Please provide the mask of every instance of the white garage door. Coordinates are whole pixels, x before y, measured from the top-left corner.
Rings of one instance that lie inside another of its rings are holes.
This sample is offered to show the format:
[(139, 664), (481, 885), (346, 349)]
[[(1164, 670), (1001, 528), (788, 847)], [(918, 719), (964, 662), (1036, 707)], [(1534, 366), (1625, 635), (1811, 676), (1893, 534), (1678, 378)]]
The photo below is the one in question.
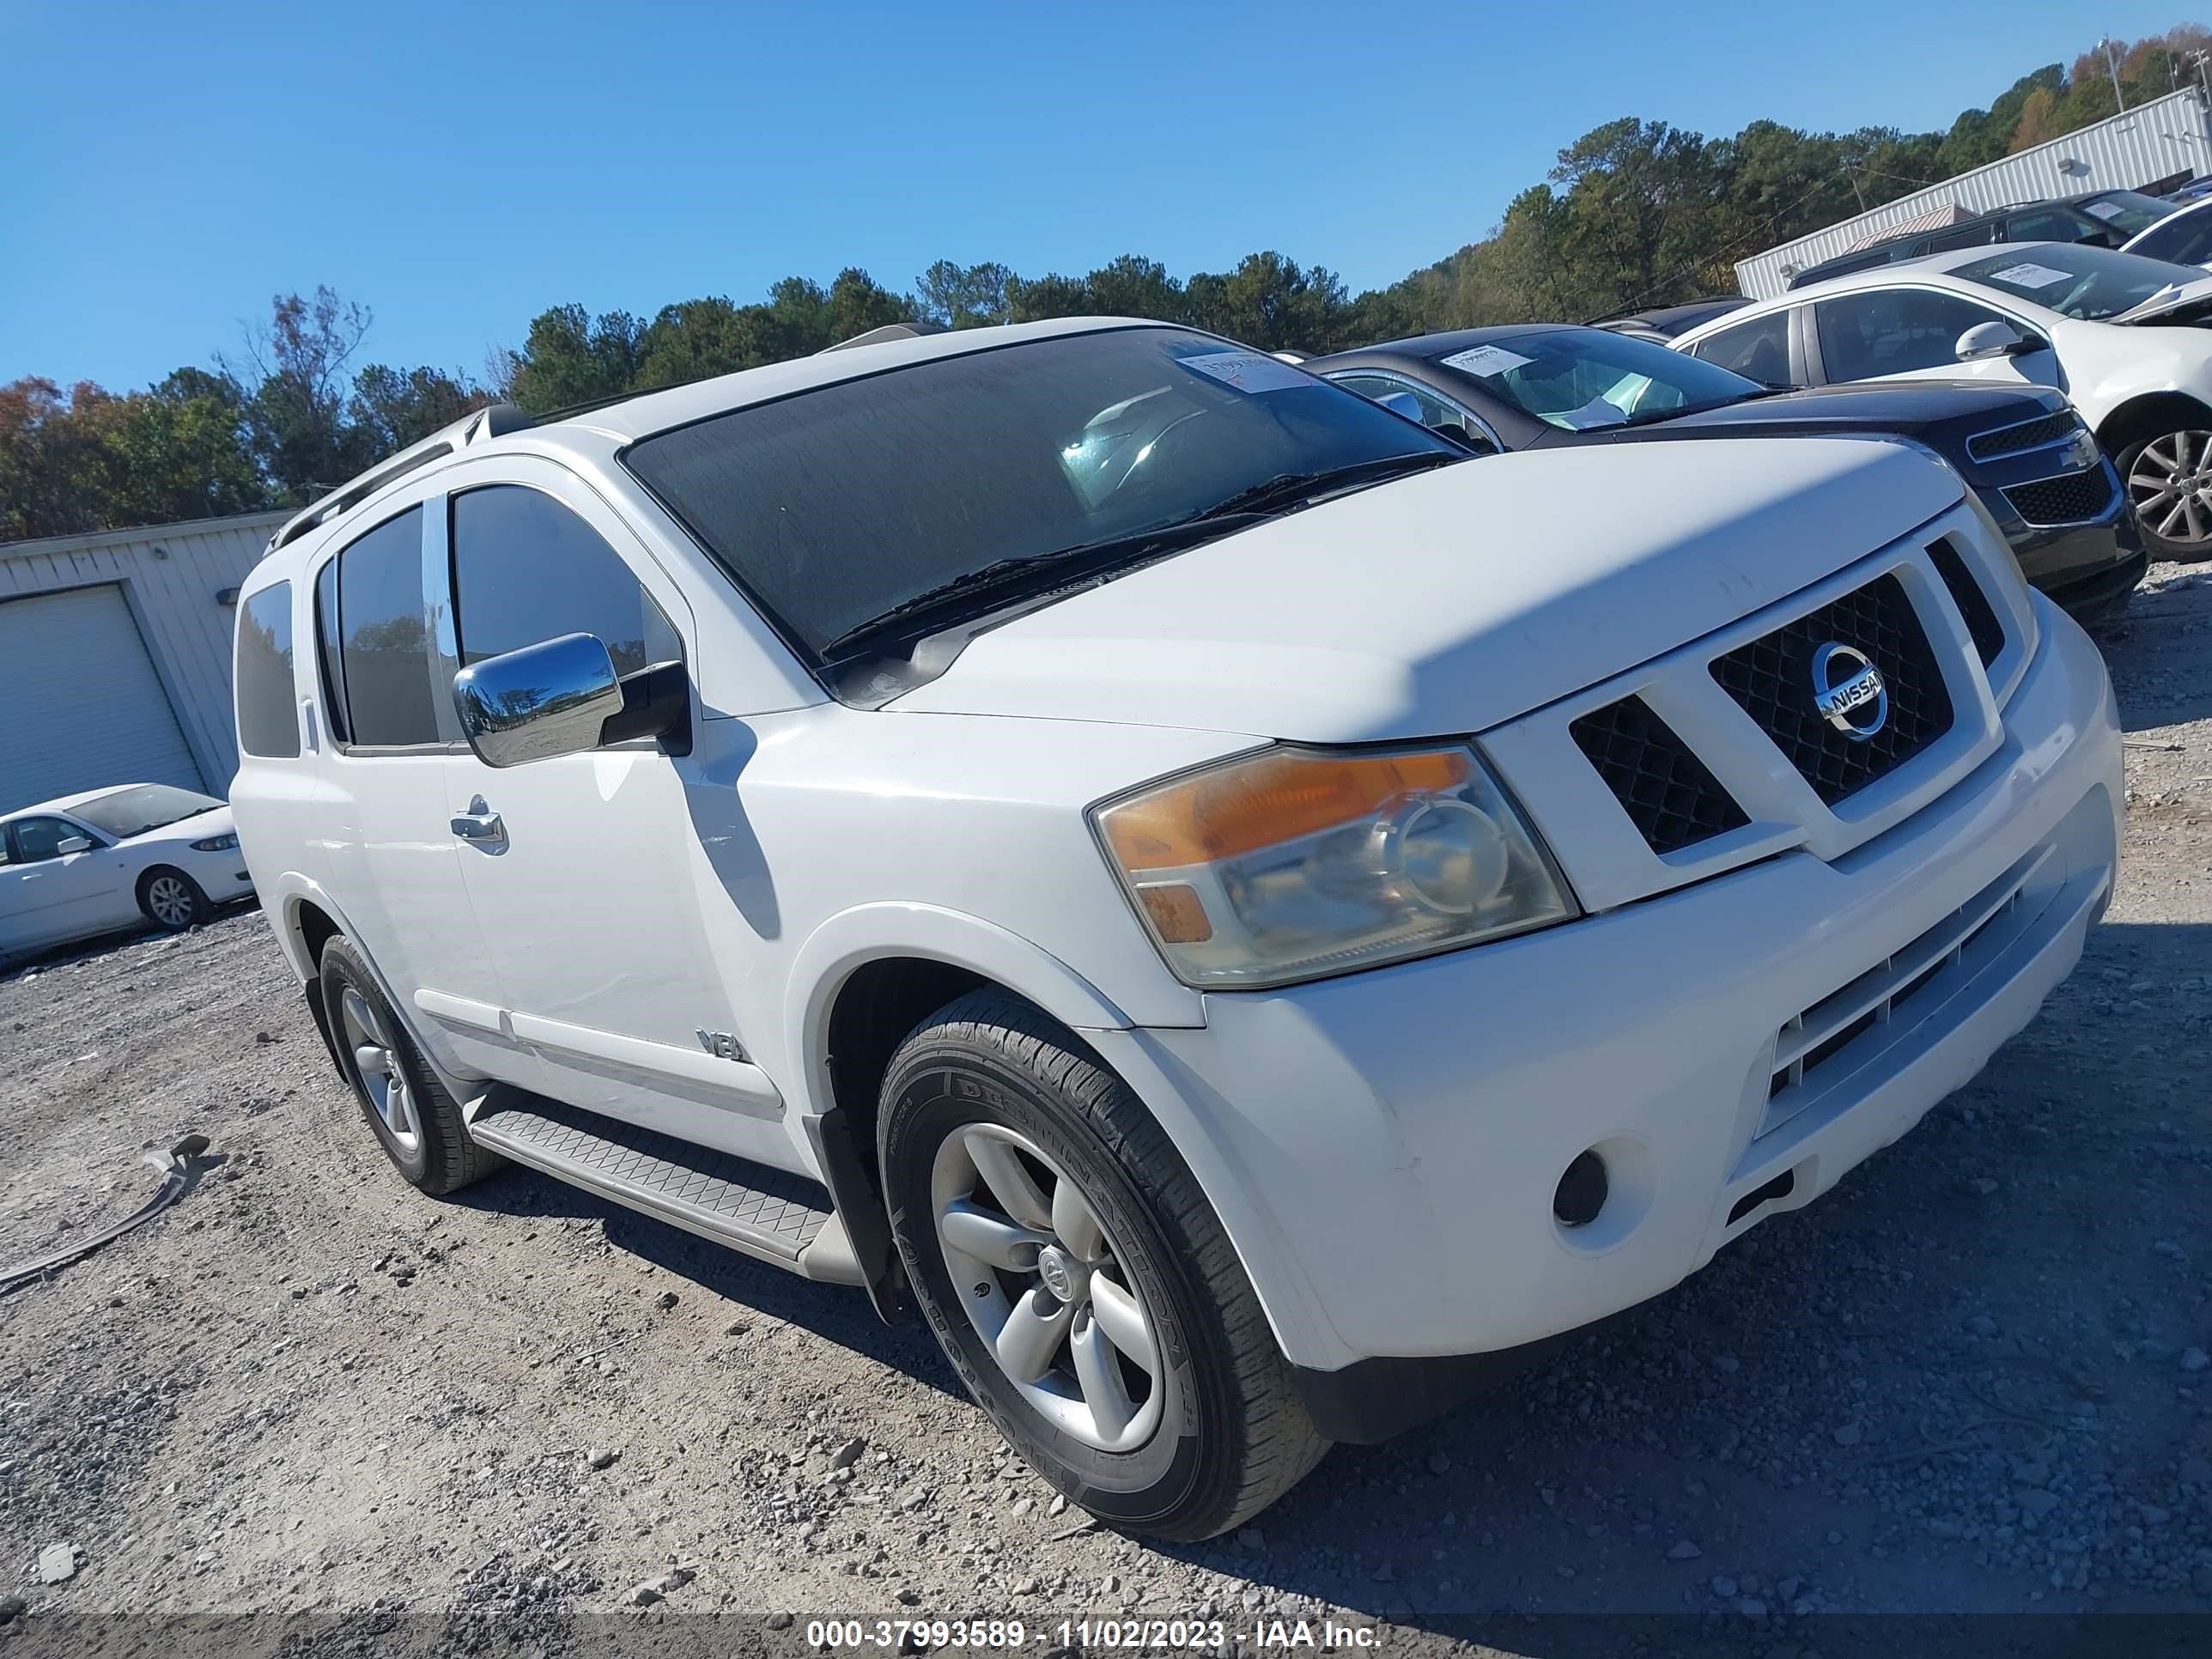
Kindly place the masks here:
[(145, 781), (166, 782), (196, 790), (205, 787), (120, 588), (110, 584), (0, 603), (0, 812), (81, 790)]

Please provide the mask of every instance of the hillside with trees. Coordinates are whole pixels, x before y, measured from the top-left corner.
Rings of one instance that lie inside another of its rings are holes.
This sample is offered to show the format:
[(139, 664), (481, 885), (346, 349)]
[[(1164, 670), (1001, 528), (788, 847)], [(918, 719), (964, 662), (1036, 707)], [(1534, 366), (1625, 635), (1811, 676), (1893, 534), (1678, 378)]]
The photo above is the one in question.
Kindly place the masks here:
[[(1964, 111), (1944, 132), (1809, 133), (1765, 120), (1718, 139), (1631, 116), (1599, 126), (1562, 150), (1547, 179), (1520, 192), (1489, 234), (1389, 287), (1351, 295), (1334, 271), (1270, 251), (1249, 254), (1229, 270), (1176, 276), (1157, 260), (1127, 253), (1086, 274), (1024, 276), (1002, 264), (934, 263), (902, 294), (852, 268), (823, 284), (792, 276), (750, 304), (709, 295), (668, 303), (649, 317), (557, 304), (531, 320), (520, 348), (498, 350), (480, 373), (357, 362), (372, 320), (368, 309), (331, 292), (279, 296), (240, 349), (127, 394), (32, 376), (0, 387), (0, 542), (301, 504), (471, 409), (502, 398), (540, 412), (804, 356), (885, 322), (916, 318), (956, 329), (1078, 314), (1133, 315), (1183, 322), (1269, 349), (1324, 349), (1434, 330), (1533, 319), (1578, 319), (1731, 289), (1735, 260), (2113, 114), (2118, 106), (2103, 55), (2095, 52), (2024, 75), (1987, 107)], [(2212, 32), (2189, 24), (2119, 48), (2118, 72), (2130, 106), (2199, 77), (2192, 55), (2212, 48)]]

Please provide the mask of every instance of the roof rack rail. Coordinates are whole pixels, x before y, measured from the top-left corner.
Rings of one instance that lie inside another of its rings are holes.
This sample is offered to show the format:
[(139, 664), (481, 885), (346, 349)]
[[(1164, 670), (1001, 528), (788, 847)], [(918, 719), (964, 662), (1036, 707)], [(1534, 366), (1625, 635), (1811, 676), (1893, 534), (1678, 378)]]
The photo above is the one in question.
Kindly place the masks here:
[(319, 526), (344, 514), (388, 483), (473, 443), (534, 426), (538, 419), (514, 404), (501, 403), (476, 410), (362, 473), (289, 520), (270, 539), (267, 551), (274, 552)]

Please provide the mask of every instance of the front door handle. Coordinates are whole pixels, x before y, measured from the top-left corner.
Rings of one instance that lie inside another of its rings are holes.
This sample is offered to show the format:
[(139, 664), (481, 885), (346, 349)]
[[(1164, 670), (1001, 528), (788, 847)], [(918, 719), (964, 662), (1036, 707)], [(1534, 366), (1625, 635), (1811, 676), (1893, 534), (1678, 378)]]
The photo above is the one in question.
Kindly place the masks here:
[(489, 810), (483, 797), (477, 796), (470, 802), (468, 812), (454, 816), (448, 821), (451, 830), (458, 838), (478, 843), (502, 842), (507, 838), (501, 816)]

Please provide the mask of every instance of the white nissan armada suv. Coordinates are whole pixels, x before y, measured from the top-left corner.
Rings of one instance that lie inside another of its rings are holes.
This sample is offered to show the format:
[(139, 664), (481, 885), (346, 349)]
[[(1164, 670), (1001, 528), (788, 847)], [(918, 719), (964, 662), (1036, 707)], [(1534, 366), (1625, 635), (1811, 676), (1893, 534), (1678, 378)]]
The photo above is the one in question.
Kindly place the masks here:
[(264, 908), (338, 1067), (394, 1165), (434, 1195), (516, 1161), (807, 1277), (864, 1288), (888, 1316), (915, 1307), (1003, 1435), (1074, 1503), (1129, 1531), (1190, 1540), (1231, 1528), (1291, 1487), (1334, 1441), (1389, 1436), (1553, 1339), (1668, 1289), (1766, 1216), (1809, 1203), (1973, 1074), (2072, 967), (2114, 881), (2121, 750), (2107, 675), (2084, 634), (2025, 586), (1991, 523), (1931, 453), (1889, 441), (1795, 438), (1471, 457), (1407, 420), (1281, 362), (1184, 328), (1093, 318), (864, 344), (539, 422), (495, 407), (422, 444), (284, 526), (239, 605), (237, 830)]

